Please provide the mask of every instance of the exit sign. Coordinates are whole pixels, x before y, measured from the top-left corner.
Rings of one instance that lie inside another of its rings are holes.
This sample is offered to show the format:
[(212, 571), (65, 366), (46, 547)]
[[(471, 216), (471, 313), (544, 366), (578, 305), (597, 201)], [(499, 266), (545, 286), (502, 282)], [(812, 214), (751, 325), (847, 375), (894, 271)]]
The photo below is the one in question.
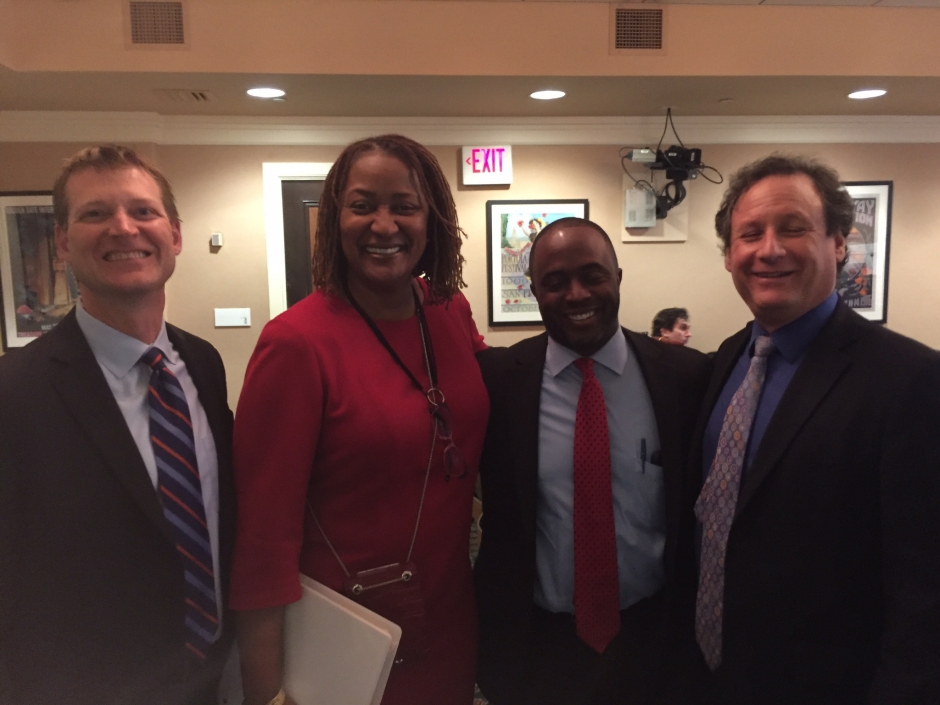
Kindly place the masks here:
[(513, 175), (511, 146), (498, 146), (472, 147), (464, 146), (462, 150), (463, 172), (463, 185), (494, 185), (511, 184)]

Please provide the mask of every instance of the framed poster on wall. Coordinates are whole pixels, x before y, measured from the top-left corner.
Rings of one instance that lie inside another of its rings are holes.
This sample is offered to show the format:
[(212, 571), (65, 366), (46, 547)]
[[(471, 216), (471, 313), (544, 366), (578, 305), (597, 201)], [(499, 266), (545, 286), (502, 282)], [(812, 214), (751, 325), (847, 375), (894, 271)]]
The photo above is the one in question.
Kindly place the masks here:
[(22, 347), (51, 329), (71, 310), (78, 298), (78, 284), (71, 270), (57, 255), (54, 234), (54, 221), (51, 192), (30, 193), (0, 193), (0, 288), (2, 292), (3, 340), (4, 350), (14, 347)]
[(547, 224), (566, 217), (589, 218), (589, 203), (587, 199), (570, 200), (487, 200), (487, 242), (489, 325), (493, 327), (528, 325), (540, 325), (542, 321), (536, 300), (531, 292), (528, 271), (530, 248), (535, 237)]
[(875, 322), (886, 323), (887, 317), (888, 281), (893, 181), (873, 181), (869, 182), (848, 182), (844, 184), (855, 204), (855, 224), (846, 240), (847, 260), (837, 279), (836, 289), (843, 301), (862, 316)]

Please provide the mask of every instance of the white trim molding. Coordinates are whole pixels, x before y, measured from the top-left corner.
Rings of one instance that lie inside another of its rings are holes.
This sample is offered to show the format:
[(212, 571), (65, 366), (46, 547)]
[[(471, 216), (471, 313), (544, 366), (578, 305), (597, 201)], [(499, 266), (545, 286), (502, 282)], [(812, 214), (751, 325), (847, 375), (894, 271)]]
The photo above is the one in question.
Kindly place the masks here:
[[(662, 128), (662, 117), (478, 118), (282, 118), (206, 116), (166, 116), (155, 113), (114, 112), (1, 111), (0, 116), (0, 142), (139, 142), (165, 145), (343, 145), (374, 134), (398, 132), (430, 145), (455, 146), (476, 143), (526, 145), (650, 144), (657, 140)], [(940, 116), (691, 116), (682, 118), (681, 127), (685, 141), (700, 144), (940, 143)]]
[(301, 162), (279, 163), (264, 162), (262, 166), (263, 176), (263, 202), (265, 225), (269, 294), (269, 312), (272, 319), (287, 309), (286, 282), (286, 267), (284, 245), (283, 202), (281, 182), (285, 180), (324, 180), (333, 163), (323, 162), (299, 163)]

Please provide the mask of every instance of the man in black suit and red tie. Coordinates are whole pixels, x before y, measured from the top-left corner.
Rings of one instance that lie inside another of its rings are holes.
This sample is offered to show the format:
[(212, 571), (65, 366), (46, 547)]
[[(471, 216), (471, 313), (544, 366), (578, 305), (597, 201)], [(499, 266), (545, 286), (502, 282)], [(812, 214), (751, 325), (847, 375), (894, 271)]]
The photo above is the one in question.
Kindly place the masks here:
[(0, 359), (0, 704), (9, 705), (32, 703), (202, 705), (215, 704), (217, 683), (232, 641), (232, 621), (223, 609), (234, 519), (230, 465), (231, 424), (222, 359), (210, 344), (164, 322), (165, 288), (182, 245), (180, 223), (170, 185), (162, 174), (127, 147), (106, 146), (83, 149), (67, 162), (53, 189), (58, 257), (69, 264), (80, 285), (81, 301), (50, 333)]
[(678, 557), (679, 535), (692, 523), (682, 521), (696, 480), (688, 474), (688, 454), (694, 425), (711, 367), (705, 355), (685, 347), (664, 345), (619, 326), (621, 272), (610, 237), (597, 224), (574, 217), (552, 222), (539, 233), (530, 250), (530, 274), (546, 332), (505, 349), (489, 349), (479, 356), (492, 410), (480, 469), (483, 491), (482, 546), (474, 569), (480, 618), (479, 685), (493, 705), (652, 705), (659, 703), (676, 647), (671, 626), (676, 604), (677, 567), (692, 564)]
[(716, 218), (728, 272), (755, 320), (722, 344), (717, 354), (695, 452), (703, 483), (696, 505), (699, 576), (695, 598), (695, 629), (701, 665), (703, 701), (717, 705), (940, 703), (940, 467), (940, 354), (859, 316), (840, 301), (834, 289), (854, 217), (854, 204), (834, 171), (812, 160), (775, 155), (745, 166), (732, 179)]

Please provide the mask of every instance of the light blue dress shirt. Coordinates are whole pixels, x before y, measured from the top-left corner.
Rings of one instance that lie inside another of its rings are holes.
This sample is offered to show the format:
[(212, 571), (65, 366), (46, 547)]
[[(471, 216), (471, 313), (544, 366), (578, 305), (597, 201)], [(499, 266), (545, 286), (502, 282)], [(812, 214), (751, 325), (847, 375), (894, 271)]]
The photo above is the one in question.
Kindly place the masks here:
[[(632, 355), (622, 332), (618, 331), (592, 358), (595, 362), (594, 371), (604, 393), (608, 421), (621, 610), (658, 592), (664, 584), (663, 556), (666, 530), (663, 470), (649, 459), (661, 449), (650, 396), (637, 361)], [(542, 380), (539, 426), (535, 604), (551, 612), (573, 612), (574, 568), (573, 514), (573, 454), (575, 418), (582, 380), (581, 372), (572, 363), (581, 356), (549, 338)]]
[[(119, 406), (155, 489), (158, 481), (156, 462), (150, 437), (149, 424), (148, 387), (151, 374), (150, 368), (140, 362), (140, 358), (151, 346), (121, 332), (94, 318), (78, 303), (76, 307), (77, 322), (89, 345)], [(164, 322), (154, 344), (164, 353), (167, 366), (182, 386), (190, 412), (196, 448), (196, 453), (211, 547), (215, 580), (216, 601), (219, 608), (219, 629), (216, 636), (221, 632), (222, 606), (219, 561), (218, 513), (219, 503), (218, 480), (218, 461), (214, 439), (204, 410), (198, 398), (198, 393), (183, 361), (170, 343)]]

